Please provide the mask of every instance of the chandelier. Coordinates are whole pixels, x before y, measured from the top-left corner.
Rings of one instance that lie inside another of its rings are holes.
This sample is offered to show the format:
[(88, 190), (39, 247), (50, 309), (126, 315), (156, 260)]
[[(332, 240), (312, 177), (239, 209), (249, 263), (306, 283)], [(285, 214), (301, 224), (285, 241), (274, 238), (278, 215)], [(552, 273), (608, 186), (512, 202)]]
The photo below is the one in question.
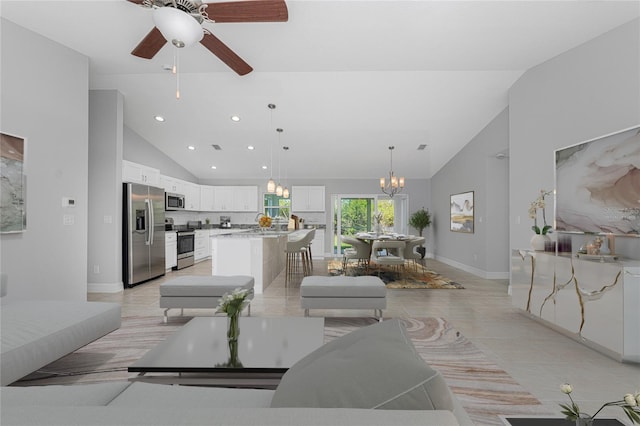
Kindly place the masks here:
[(390, 165), (389, 178), (388, 183), (384, 177), (380, 178), (380, 187), (383, 193), (387, 194), (391, 198), (397, 193), (401, 192), (404, 187), (405, 182), (404, 177), (399, 177), (395, 176), (393, 169), (393, 159), (392, 155), (395, 147), (390, 145), (388, 148), (390, 152)]

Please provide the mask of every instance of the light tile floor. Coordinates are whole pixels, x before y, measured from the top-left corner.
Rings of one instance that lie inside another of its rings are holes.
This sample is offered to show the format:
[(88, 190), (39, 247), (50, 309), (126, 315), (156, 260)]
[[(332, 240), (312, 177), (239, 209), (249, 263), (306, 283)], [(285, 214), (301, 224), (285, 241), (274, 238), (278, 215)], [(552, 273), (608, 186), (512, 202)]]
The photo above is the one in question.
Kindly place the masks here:
[[(465, 290), (389, 290), (386, 317), (416, 317), (437, 316), (445, 318), (457, 329), (484, 351), (489, 357), (543, 403), (541, 413), (560, 414), (558, 402), (566, 403), (569, 399), (559, 391), (559, 384), (567, 382), (574, 386), (574, 398), (583, 411), (593, 413), (605, 402), (621, 398), (624, 393), (640, 390), (640, 365), (619, 363), (522, 315), (513, 307), (507, 293), (508, 281), (483, 279), (429, 258), (428, 267), (465, 286)], [(89, 294), (89, 300), (115, 301), (122, 304), (123, 316), (144, 315), (162, 315), (163, 310), (158, 307), (159, 284), (178, 275), (207, 275), (211, 273), (211, 261), (205, 261), (180, 271), (171, 271), (162, 277), (116, 294)], [(261, 295), (256, 295), (252, 304), (252, 316), (304, 316), (299, 301), (300, 275), (285, 289), (283, 272)], [(371, 315), (374, 311), (331, 311), (311, 310), (313, 316), (356, 316)], [(327, 261), (314, 260), (315, 275), (327, 275)], [(619, 408), (608, 408), (602, 414), (616, 417), (622, 421), (625, 417)], [(186, 315), (212, 315), (212, 310), (185, 310)], [(170, 315), (179, 315), (179, 310), (172, 310)]]

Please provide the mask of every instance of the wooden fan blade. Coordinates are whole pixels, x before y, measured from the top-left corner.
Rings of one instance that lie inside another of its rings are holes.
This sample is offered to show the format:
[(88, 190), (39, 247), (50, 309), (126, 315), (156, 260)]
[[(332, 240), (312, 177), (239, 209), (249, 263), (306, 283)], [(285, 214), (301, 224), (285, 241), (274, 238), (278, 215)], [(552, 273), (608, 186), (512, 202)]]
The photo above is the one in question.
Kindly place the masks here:
[(247, 74), (254, 69), (249, 65), (220, 40), (212, 34), (205, 32), (204, 38), (199, 42), (226, 64), (238, 74), (243, 75)]
[(155, 26), (136, 47), (131, 53), (133, 55), (141, 58), (148, 59), (152, 59), (165, 44), (166, 40), (158, 29)]
[(126, 0), (128, 1), (135, 4), (142, 5), (144, 0)]
[(288, 11), (285, 1), (281, 0), (248, 0), (246, 1), (223, 2), (217, 3), (207, 3), (206, 11), (210, 19), (218, 23), (239, 22), (284, 22), (288, 21)]

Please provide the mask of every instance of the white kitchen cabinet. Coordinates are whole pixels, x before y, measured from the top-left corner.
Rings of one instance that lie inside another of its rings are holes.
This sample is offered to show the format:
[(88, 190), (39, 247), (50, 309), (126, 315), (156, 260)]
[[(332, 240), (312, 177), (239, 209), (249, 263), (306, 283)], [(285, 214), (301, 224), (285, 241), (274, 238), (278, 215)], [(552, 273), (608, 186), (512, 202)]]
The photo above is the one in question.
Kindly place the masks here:
[(233, 211), (233, 195), (234, 187), (228, 186), (214, 186), (214, 211)]
[(204, 185), (200, 187), (200, 211), (215, 211), (215, 192), (213, 186), (208, 186)]
[(292, 186), (291, 195), (292, 202), (291, 203), (292, 212), (321, 212), (325, 211), (325, 186)]
[(125, 160), (123, 160), (122, 167), (122, 178), (123, 182), (128, 182), (145, 184), (155, 186), (160, 186), (160, 171), (150, 167)]
[(314, 239), (312, 240), (311, 247), (312, 257), (315, 259), (320, 259), (324, 258), (325, 229), (316, 229)]
[(210, 230), (195, 230), (194, 251), (194, 261), (198, 261), (203, 260), (207, 258), (211, 255), (210, 250)]
[(185, 210), (200, 211), (200, 200), (201, 196), (200, 189), (200, 185), (186, 181), (185, 186)]
[(169, 176), (161, 175), (160, 180), (161, 187), (163, 187), (166, 192), (183, 195), (185, 195), (186, 190), (185, 187), (185, 181), (175, 178)]
[(167, 270), (177, 266), (177, 232), (165, 232), (165, 267)]
[(238, 186), (234, 187), (233, 196), (233, 211), (244, 212), (258, 212), (258, 186)]
[(257, 186), (213, 186), (213, 211), (253, 212), (258, 212), (258, 190)]

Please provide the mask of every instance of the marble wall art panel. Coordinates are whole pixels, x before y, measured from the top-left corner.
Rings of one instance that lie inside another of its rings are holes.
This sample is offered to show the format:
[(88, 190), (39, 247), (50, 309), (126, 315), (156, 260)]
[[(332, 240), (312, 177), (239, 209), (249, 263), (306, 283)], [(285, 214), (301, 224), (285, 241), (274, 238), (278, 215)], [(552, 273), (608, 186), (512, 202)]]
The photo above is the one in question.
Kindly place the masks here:
[(451, 195), (450, 199), (451, 231), (466, 233), (474, 233), (474, 191)]
[(24, 138), (3, 133), (0, 133), (0, 232), (4, 233), (21, 232), (26, 230), (26, 185), (25, 162), (25, 148), (26, 142)]
[(610, 233), (615, 235), (640, 236), (640, 126), (638, 126), (555, 151), (556, 178), (556, 194), (555, 229), (559, 231), (576, 232)]

